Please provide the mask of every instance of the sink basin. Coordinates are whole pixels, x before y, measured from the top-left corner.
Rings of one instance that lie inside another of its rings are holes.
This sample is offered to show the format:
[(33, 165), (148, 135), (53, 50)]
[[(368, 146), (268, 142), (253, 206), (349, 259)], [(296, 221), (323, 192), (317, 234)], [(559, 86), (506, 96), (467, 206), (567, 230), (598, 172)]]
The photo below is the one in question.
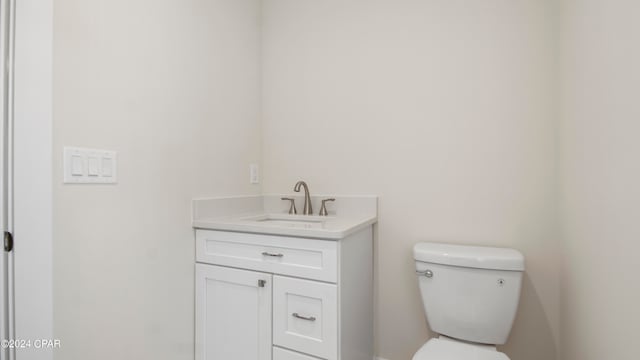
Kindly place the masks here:
[(323, 229), (326, 218), (322, 217), (298, 215), (267, 214), (261, 216), (244, 218), (243, 221), (257, 223), (261, 225), (268, 226), (309, 229)]
[[(336, 204), (331, 204), (329, 216), (288, 214), (289, 204), (283, 202), (282, 198), (290, 195), (276, 195), (242, 196), (236, 196), (194, 200), (193, 207), (193, 227), (198, 229), (237, 232), (333, 240), (340, 240), (366, 227), (374, 224), (377, 220), (377, 197), (373, 196), (336, 197)], [(318, 207), (323, 199), (335, 197), (328, 195), (312, 198), (314, 207)], [(297, 197), (299, 204), (301, 199)]]

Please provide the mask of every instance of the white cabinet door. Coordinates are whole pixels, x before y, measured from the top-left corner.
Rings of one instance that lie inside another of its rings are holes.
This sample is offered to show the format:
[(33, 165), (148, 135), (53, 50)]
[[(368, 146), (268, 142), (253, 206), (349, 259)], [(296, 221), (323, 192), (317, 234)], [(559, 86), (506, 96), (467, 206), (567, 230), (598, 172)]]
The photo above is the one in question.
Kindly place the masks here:
[(318, 358), (314, 358), (303, 354), (288, 350), (276, 347), (273, 347), (273, 360), (318, 360)]
[(196, 264), (196, 360), (271, 360), (271, 333), (272, 275), (251, 271), (234, 269), (210, 265)]
[(274, 330), (273, 337), (274, 345), (280, 346), (329, 360), (337, 360), (338, 321), (337, 306), (337, 285), (279, 276), (273, 276), (273, 326)]

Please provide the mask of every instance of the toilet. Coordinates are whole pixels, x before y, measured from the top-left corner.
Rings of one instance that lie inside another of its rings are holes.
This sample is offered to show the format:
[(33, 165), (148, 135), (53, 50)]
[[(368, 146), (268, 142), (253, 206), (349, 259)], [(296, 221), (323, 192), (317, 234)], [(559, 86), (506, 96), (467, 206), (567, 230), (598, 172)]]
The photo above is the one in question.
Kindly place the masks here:
[(420, 291), (429, 327), (440, 336), (426, 342), (414, 355), (413, 360), (510, 360), (505, 354), (498, 351), (495, 346), (505, 344), (512, 327), (519, 301), (525, 259), (521, 253), (513, 249), (430, 243), (418, 243), (414, 248), (414, 255)]

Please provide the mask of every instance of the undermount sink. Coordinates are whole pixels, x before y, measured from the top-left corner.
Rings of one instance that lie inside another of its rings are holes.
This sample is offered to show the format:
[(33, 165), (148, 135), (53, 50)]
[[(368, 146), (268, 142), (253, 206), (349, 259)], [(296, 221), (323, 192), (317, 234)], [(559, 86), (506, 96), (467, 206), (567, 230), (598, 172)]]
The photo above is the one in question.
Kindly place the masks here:
[(322, 218), (314, 216), (293, 215), (268, 214), (259, 216), (244, 218), (242, 221), (259, 223), (261, 225), (292, 228), (315, 229), (322, 229), (327, 218)]
[[(312, 206), (307, 210), (315, 215), (304, 215), (304, 209), (300, 209), (298, 214), (288, 214), (296, 209), (281, 199), (288, 195), (274, 194), (275, 195), (237, 196), (193, 200), (193, 227), (199, 229), (239, 232), (331, 240), (341, 240), (377, 221), (377, 196), (344, 196), (338, 197), (330, 195), (311, 197)], [(319, 216), (320, 212), (324, 214), (322, 203), (331, 199), (337, 199), (329, 204), (327, 215)], [(304, 203), (297, 197), (298, 204)]]

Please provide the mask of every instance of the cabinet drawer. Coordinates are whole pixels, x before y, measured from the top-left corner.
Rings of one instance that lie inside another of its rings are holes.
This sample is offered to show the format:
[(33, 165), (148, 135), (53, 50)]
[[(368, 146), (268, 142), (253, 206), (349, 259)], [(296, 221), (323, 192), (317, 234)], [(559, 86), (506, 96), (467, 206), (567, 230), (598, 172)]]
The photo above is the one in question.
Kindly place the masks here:
[(196, 230), (196, 258), (198, 262), (249, 269), (331, 282), (337, 282), (337, 243), (334, 241), (242, 233), (206, 230)]
[(336, 285), (278, 276), (273, 276), (273, 343), (277, 345), (329, 360), (337, 360), (337, 289)]
[(317, 358), (308, 356), (295, 352), (277, 347), (273, 347), (273, 360), (318, 360)]

